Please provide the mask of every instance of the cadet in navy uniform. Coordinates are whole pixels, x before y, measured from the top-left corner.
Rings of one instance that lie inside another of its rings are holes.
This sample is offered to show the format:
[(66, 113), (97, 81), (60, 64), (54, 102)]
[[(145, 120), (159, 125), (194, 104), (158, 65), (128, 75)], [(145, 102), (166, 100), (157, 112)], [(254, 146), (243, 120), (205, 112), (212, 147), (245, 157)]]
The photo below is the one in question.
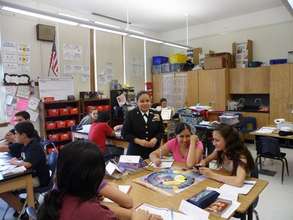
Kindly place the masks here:
[(137, 102), (137, 108), (132, 110), (127, 113), (123, 126), (123, 130), (122, 132), (123, 136), (129, 143), (127, 155), (140, 155), (144, 159), (148, 158), (150, 153), (155, 150), (160, 146), (160, 142), (163, 135), (164, 131), (163, 125), (161, 117), (159, 113), (150, 109), (151, 103), (149, 95), (146, 91), (142, 91), (138, 93), (136, 98)]

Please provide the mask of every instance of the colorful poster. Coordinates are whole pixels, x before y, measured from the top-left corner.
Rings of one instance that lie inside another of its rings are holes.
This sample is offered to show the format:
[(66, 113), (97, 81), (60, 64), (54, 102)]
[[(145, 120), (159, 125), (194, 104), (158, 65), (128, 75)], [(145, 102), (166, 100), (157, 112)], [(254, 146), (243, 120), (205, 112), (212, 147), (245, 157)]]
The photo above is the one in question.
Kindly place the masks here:
[(18, 100), (17, 98), (16, 106), (16, 110), (18, 111), (22, 111), (27, 110), (28, 106), (28, 99), (19, 98)]

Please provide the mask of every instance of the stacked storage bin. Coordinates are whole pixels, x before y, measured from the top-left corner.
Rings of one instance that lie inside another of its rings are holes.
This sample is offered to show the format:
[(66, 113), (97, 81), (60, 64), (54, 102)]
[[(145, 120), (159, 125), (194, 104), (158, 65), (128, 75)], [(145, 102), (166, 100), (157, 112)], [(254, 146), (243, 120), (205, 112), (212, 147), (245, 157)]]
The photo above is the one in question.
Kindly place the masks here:
[(152, 73), (159, 74), (157, 73), (167, 72), (171, 72), (166, 70), (169, 70), (167, 69), (166, 69), (169, 64), (168, 63), (168, 57), (160, 56), (154, 56), (152, 59)]

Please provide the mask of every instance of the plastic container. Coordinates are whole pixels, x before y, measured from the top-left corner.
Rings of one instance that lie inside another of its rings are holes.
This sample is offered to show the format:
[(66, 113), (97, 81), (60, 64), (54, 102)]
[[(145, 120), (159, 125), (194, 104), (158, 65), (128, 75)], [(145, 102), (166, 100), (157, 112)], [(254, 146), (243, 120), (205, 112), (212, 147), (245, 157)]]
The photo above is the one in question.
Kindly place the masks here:
[(51, 122), (46, 122), (46, 129), (48, 130), (52, 130), (56, 128), (56, 123), (54, 122), (49, 121)]
[(186, 63), (187, 59), (187, 56), (185, 54), (181, 54), (177, 53), (178, 54), (171, 55), (169, 58), (169, 62), (172, 64), (182, 64)]
[(66, 127), (71, 127), (75, 125), (76, 123), (76, 121), (74, 120), (66, 120)]
[(101, 105), (97, 106), (96, 107), (97, 111), (99, 112), (103, 112), (104, 111), (104, 107)]
[(60, 141), (66, 141), (71, 139), (71, 136), (69, 132), (65, 133), (61, 133), (60, 136)]
[(287, 59), (271, 59), (270, 61), (270, 65), (281, 64), (286, 64), (287, 63)]
[(180, 72), (182, 70), (183, 66), (183, 64), (170, 64), (170, 71), (173, 72)]
[(165, 63), (169, 62), (168, 61), (168, 57), (160, 56), (153, 56), (152, 59), (152, 64), (155, 65), (159, 65)]
[(49, 109), (47, 110), (47, 114), (50, 118), (51, 117), (59, 116), (59, 109)]
[(152, 65), (152, 73), (157, 74), (161, 73), (162, 71), (162, 65)]
[(162, 64), (161, 68), (161, 72), (164, 73), (169, 73), (171, 70), (170, 63), (166, 63)]
[(58, 133), (56, 134), (52, 134), (48, 135), (48, 139), (51, 141), (59, 141), (60, 139), (60, 134)]
[(60, 116), (65, 115), (69, 115), (69, 108), (60, 108), (59, 110), (59, 114)]
[(56, 124), (56, 128), (65, 128), (66, 126), (66, 122), (64, 121), (57, 121), (55, 122)]
[(70, 108), (69, 111), (70, 114), (73, 115), (79, 114), (79, 112), (78, 108)]
[(256, 61), (251, 61), (253, 62), (248, 62), (248, 67), (251, 68), (260, 67), (262, 64), (262, 62)]

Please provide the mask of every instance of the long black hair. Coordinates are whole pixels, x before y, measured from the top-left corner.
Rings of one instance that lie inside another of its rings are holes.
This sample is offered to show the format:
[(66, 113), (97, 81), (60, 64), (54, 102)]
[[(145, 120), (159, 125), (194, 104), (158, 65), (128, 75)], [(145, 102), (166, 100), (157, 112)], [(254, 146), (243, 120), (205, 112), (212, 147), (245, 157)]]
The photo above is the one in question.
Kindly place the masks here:
[[(236, 175), (238, 165), (244, 168), (247, 174), (248, 173), (255, 168), (254, 167), (254, 161), (252, 155), (244, 144), (237, 129), (233, 127), (228, 125), (221, 124), (217, 126), (216, 126), (214, 130), (215, 131), (219, 132), (220, 135), (224, 138), (225, 142), (225, 151), (218, 151), (217, 161), (219, 165), (223, 165), (224, 156), (225, 156), (230, 160), (232, 160), (233, 164), (232, 175)], [(246, 159), (246, 163), (241, 160), (242, 159)]]
[(45, 197), (44, 202), (41, 206), (38, 212), (38, 220), (58, 220), (62, 206), (63, 199), (65, 195), (69, 195), (77, 197), (82, 201), (87, 201), (96, 197), (98, 188), (104, 177), (105, 171), (105, 164), (101, 153), (96, 145), (92, 143), (83, 141), (77, 141), (66, 144), (59, 153), (57, 163), (57, 174), (56, 178), (57, 188), (48, 193)]
[(183, 130), (187, 129), (191, 132), (189, 133), (193, 132), (191, 131), (191, 127), (187, 124), (182, 122), (178, 122), (180, 123), (176, 124), (175, 130), (175, 134), (177, 135), (181, 133)]

